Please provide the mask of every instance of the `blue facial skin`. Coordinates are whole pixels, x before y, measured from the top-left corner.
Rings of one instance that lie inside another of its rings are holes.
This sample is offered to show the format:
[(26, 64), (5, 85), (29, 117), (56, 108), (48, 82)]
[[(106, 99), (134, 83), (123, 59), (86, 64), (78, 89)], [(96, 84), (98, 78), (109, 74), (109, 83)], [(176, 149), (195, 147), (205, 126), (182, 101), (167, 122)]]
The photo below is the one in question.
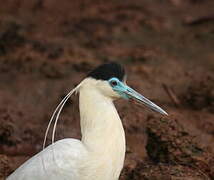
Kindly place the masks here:
[(129, 99), (130, 97), (129, 95), (124, 92), (127, 92), (129, 88), (128, 86), (127, 86), (118, 79), (114, 77), (108, 80), (108, 81), (113, 90), (115, 91), (121, 96), (125, 99)]

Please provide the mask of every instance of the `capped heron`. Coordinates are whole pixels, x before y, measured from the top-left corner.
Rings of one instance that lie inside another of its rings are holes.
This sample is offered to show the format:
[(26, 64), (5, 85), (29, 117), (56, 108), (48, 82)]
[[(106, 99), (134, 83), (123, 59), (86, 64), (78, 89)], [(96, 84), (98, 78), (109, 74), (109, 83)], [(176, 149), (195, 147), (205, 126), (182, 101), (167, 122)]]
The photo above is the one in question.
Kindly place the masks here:
[[(88, 76), (75, 88), (69, 92), (57, 107), (52, 116), (47, 129), (44, 142), (44, 148), (49, 128), (55, 118), (54, 126), (52, 136), (52, 144), (45, 148), (40, 152), (28, 160), (10, 175), (6, 180), (91, 180), (117, 180), (123, 167), (125, 155), (125, 138), (124, 131), (121, 120), (113, 103), (113, 101), (119, 98), (129, 99), (133, 99), (145, 105), (153, 110), (167, 116), (165, 111), (155, 104), (128, 86), (125, 81), (125, 72), (122, 66), (116, 63), (108, 63), (99, 66), (88, 74)], [(70, 138), (64, 139), (54, 142), (54, 136), (58, 118), (64, 105), (73, 92), (79, 92), (79, 103), (80, 117), (81, 133), (82, 137), (81, 140)]]

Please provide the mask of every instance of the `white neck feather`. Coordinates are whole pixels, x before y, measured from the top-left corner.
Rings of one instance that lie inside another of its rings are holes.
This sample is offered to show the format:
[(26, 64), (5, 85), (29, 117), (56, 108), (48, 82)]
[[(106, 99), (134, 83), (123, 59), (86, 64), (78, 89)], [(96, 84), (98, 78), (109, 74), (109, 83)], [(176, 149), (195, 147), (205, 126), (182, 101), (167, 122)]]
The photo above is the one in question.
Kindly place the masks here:
[(80, 95), (79, 99), (79, 103), (81, 124), (82, 142), (90, 152), (92, 152), (98, 156), (100, 155), (103, 161), (107, 160), (110, 166), (116, 171), (114, 176), (118, 176), (123, 166), (124, 159), (125, 153), (125, 138), (123, 126), (119, 116), (111, 98), (104, 95), (95, 87), (91, 81), (96, 81), (92, 79), (86, 79), (86, 82), (83, 83), (79, 90)]

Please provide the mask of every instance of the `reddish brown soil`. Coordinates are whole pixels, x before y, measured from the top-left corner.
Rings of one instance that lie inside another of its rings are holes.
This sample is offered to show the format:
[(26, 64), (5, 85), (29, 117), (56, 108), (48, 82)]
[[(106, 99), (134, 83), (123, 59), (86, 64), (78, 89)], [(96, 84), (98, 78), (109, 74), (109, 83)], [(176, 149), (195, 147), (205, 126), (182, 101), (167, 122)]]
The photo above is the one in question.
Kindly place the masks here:
[[(13, 1), (5, 1), (0, 7), (0, 179), (3, 179), (27, 159), (41, 150), (45, 130), (50, 116), (57, 104), (67, 92), (81, 81), (89, 71), (99, 64), (108, 61), (116, 61), (124, 65), (128, 73), (128, 84), (165, 109), (170, 115), (167, 119), (142, 107), (121, 99), (116, 104), (125, 128), (127, 143), (127, 152), (125, 166), (120, 179), (129, 180), (139, 179), (148, 180), (201, 180), (214, 178), (214, 46), (214, 2), (210, 0), (152, 0), (103, 1), (93, 0), (76, 1), (66, 0), (62, 1), (52, 0), (15, 0)], [(68, 137), (80, 138), (78, 107), (78, 98), (74, 97), (65, 107), (57, 129), (57, 139)]]

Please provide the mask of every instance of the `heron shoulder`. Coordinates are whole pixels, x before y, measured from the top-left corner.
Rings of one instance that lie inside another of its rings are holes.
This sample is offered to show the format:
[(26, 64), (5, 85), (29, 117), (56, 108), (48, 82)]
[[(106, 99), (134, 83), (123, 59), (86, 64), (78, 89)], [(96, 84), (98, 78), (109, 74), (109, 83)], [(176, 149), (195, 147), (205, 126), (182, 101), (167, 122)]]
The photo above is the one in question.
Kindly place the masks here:
[(55, 142), (55, 143), (50, 145), (40, 152), (28, 160), (23, 164), (14, 172), (6, 179), (9, 180), (23, 180), (27, 179), (36, 180), (43, 180), (48, 178), (46, 177), (48, 177), (53, 180), (57, 180), (57, 178), (64, 177), (75, 179), (78, 177), (79, 173), (79, 167), (81, 162), (85, 157), (87, 153), (87, 151), (82, 142), (76, 139), (68, 138), (61, 140)]

